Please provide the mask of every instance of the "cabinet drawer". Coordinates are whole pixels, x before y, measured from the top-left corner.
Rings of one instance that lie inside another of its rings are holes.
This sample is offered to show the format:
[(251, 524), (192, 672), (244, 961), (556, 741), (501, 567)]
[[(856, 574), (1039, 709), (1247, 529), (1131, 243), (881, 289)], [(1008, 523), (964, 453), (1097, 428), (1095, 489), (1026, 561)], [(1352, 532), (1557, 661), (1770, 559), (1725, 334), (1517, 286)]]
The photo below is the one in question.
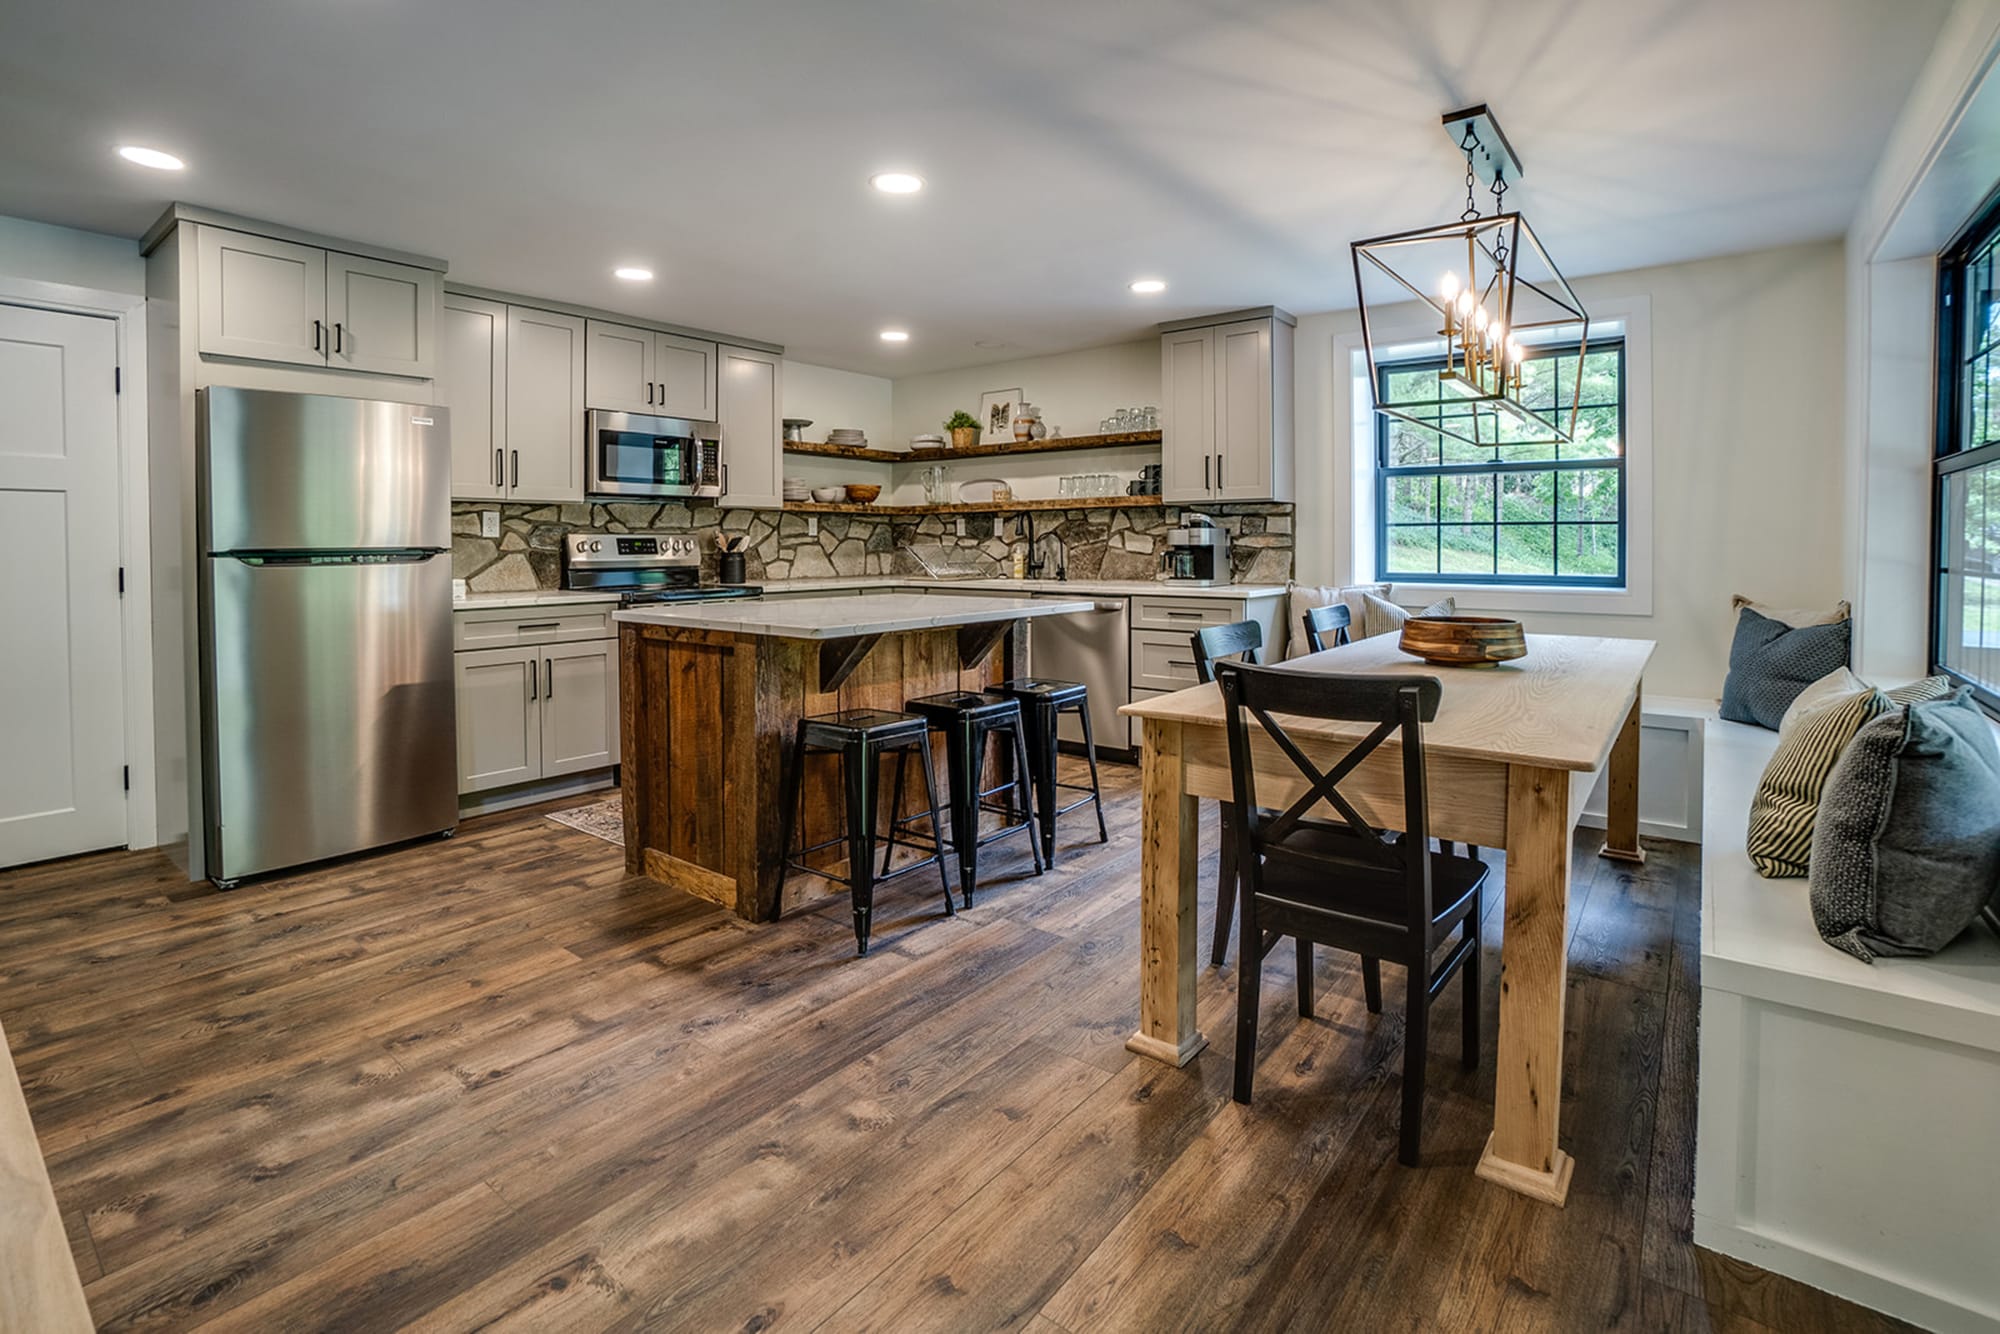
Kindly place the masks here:
[(1184, 597), (1138, 597), (1133, 600), (1133, 625), (1139, 629), (1183, 630), (1190, 634), (1204, 626), (1230, 623), (1244, 618), (1241, 601), (1230, 599), (1211, 599)]
[(454, 616), (454, 648), (458, 650), (496, 648), (519, 645), (557, 643), (614, 637), (613, 605), (596, 606), (566, 606), (559, 609), (534, 607), (457, 612)]
[(1192, 630), (1186, 633), (1134, 630), (1131, 636), (1131, 683), (1136, 697), (1141, 690), (1176, 691), (1198, 684), (1191, 643)]

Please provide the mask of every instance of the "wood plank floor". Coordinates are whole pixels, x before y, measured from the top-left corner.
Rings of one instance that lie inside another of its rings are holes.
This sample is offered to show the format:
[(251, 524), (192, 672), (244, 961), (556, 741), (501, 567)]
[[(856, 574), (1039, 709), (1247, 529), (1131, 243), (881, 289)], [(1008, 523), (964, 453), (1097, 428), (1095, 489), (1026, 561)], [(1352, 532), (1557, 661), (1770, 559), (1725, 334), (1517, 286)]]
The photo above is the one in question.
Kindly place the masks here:
[[(885, 1330), (1508, 1329), (1873, 1330), (1900, 1326), (1810, 1289), (1693, 1249), (1690, 1235), (1699, 905), (1695, 849), (1659, 843), (1642, 869), (1600, 862), (1578, 843), (1563, 1134), (1579, 1165), (1566, 1210), (1536, 1206), (1471, 1176), (1490, 1121), (1501, 896), (1486, 920), (1486, 1061), (1466, 1075), (1450, 1036), (1435, 1044), (1421, 1170), (1395, 1163), (1400, 1004), (1371, 1018), (1348, 962), (1322, 957), (1316, 1017), (1294, 1018), (1289, 949), (1269, 959), (1256, 1105), (1228, 1099), (1235, 970), (1203, 970), (1200, 1016), (1215, 1045), (1182, 1072), (1128, 1055), (1122, 1043), (1136, 1025), (1138, 809), (1134, 770), (1108, 766), (1110, 847), (1081, 812), (1065, 821), (1061, 866), (1037, 881), (1018, 839), (986, 850), (996, 873), (970, 912), (942, 918), (936, 879), (919, 874), (880, 891), (874, 953), (857, 960), (844, 903), (759, 927), (622, 873), (619, 849), (525, 811), (468, 821), (456, 838), (220, 893), (182, 882), (158, 854), (104, 854), (0, 874), (0, 1007), (94, 1316), (104, 1328)], [(1457, 1033), (1457, 986), (1440, 1003), (1434, 1032)]]

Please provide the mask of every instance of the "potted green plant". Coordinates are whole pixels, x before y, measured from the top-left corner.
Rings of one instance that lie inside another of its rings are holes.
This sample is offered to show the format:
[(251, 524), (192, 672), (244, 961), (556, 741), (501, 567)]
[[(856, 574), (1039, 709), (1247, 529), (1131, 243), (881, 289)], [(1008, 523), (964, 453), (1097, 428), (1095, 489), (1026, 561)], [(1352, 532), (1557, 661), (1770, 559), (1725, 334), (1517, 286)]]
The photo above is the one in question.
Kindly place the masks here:
[(955, 412), (943, 423), (950, 435), (952, 449), (968, 449), (977, 443), (980, 428), (978, 420), (968, 412), (961, 410)]

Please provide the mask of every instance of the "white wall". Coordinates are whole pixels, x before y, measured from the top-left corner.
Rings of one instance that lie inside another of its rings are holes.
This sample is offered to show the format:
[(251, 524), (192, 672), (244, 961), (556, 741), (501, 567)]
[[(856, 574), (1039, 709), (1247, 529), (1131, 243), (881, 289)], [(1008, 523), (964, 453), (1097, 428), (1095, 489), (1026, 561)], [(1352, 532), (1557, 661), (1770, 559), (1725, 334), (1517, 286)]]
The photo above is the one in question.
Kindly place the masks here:
[(886, 378), (824, 367), (787, 359), (784, 366), (783, 417), (810, 419), (814, 424), (805, 431), (807, 439), (824, 440), (828, 429), (853, 427), (864, 430), (872, 443), (893, 439), (892, 382)]
[(1150, 338), (1061, 354), (988, 364), (973, 368), (901, 377), (894, 382), (894, 439), (905, 440), (917, 433), (939, 431), (951, 412), (961, 409), (977, 415), (981, 393), (997, 389), (1019, 389), (1026, 401), (1041, 408), (1044, 422), (1068, 435), (1094, 434), (1103, 418), (1117, 407), (1159, 406), (1161, 380), (1159, 339)]
[(145, 294), (145, 270), (136, 241), (0, 215), (0, 275), (138, 296)]
[(1981, 0), (1963, 0), (1954, 8), (1889, 137), (1846, 241), (1844, 281), (1850, 304), (1844, 362), (1847, 404), (1843, 458), (1846, 487), (1844, 577), (1856, 610), (1856, 665), (1864, 675), (1885, 679), (1908, 678), (1928, 669), (1931, 580), (1931, 472), (1935, 422), (1936, 257), (2000, 181), (2000, 81), (1991, 76), (2000, 48), (2000, 7)]
[[(1654, 550), (1650, 615), (1586, 615), (1517, 611), (1532, 631), (1653, 638), (1659, 645), (1646, 685), (1654, 693), (1706, 697), (1719, 695), (1733, 624), (1729, 598), (1735, 591), (1785, 605), (1827, 605), (1842, 597), (1841, 468), (1843, 274), (1841, 245), (1828, 242), (1589, 278), (1574, 284), (1585, 304), (1641, 296), (1651, 305)], [(1346, 582), (1354, 573), (1350, 485), (1352, 427), (1334, 420), (1334, 340), (1359, 328), (1355, 311), (1302, 317), (1297, 338), (1298, 579), (1305, 582)]]

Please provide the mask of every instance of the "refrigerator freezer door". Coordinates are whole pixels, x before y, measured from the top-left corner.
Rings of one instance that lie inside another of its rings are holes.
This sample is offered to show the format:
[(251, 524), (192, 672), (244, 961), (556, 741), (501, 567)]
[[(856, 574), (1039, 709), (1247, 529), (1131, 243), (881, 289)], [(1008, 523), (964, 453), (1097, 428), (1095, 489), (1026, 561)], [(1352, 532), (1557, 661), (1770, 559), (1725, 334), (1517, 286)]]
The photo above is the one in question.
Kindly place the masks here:
[(212, 386), (201, 391), (203, 552), (315, 549), (449, 548), (451, 466), (447, 409), (436, 406)]
[(206, 557), (205, 750), (208, 876), (228, 880), (449, 829), (458, 820), (449, 555), (440, 554), (409, 561), (353, 564), (255, 564), (228, 557)]

